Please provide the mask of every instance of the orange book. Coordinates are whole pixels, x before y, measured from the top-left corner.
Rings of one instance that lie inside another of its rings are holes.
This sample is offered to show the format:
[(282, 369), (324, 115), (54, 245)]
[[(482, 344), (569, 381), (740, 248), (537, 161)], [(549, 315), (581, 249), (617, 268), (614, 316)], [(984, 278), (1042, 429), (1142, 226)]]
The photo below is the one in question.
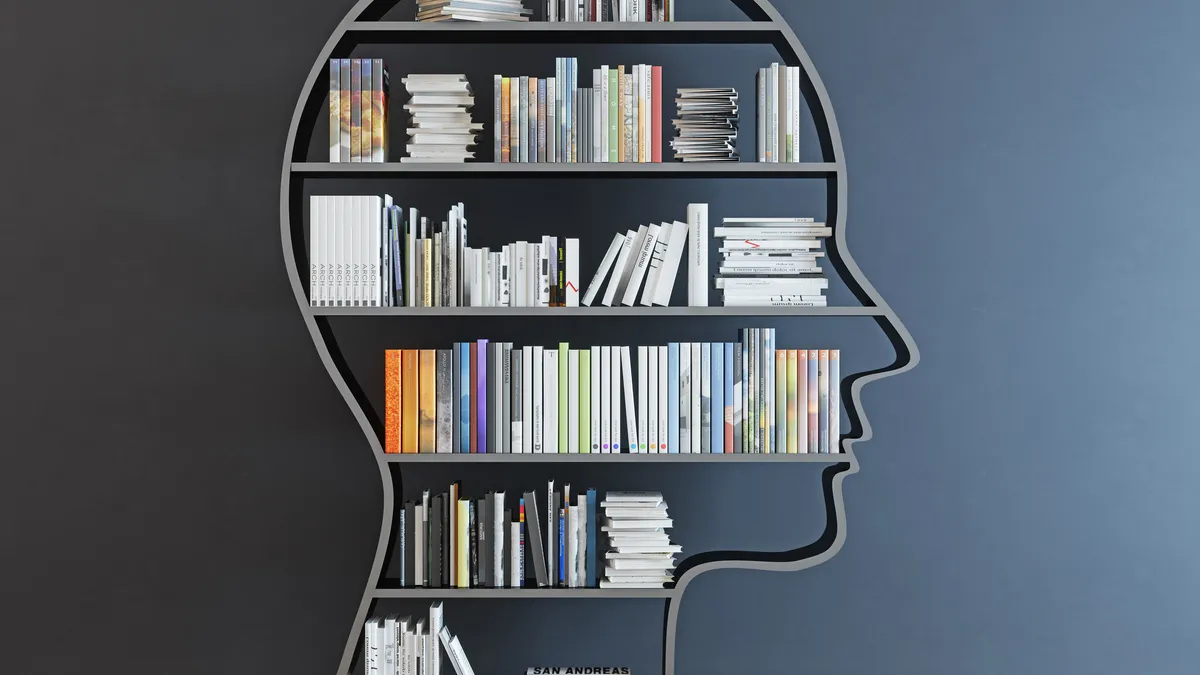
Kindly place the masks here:
[(511, 126), (510, 95), (510, 78), (504, 76), (501, 80), (501, 102), (500, 106), (501, 116), (501, 128), (499, 132), (501, 135), (501, 156), (497, 161), (504, 162), (510, 162), (510, 130)]
[(416, 453), (418, 449), (418, 355), (417, 350), (402, 350), (401, 391), (402, 414), (401, 433), (401, 453)]
[(391, 454), (400, 453), (401, 401), (401, 355), (399, 350), (386, 350), (385, 355), (385, 452)]
[(424, 349), (419, 351), (419, 453), (432, 453), (436, 451), (436, 350)]

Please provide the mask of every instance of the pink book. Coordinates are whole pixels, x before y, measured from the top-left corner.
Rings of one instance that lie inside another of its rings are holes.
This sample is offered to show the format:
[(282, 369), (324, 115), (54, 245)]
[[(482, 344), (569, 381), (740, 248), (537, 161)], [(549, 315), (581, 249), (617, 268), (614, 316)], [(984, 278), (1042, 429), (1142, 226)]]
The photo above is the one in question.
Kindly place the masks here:
[(651, 114), (652, 130), (651, 145), (652, 153), (651, 162), (662, 163), (662, 79), (662, 66), (652, 66), (652, 109)]

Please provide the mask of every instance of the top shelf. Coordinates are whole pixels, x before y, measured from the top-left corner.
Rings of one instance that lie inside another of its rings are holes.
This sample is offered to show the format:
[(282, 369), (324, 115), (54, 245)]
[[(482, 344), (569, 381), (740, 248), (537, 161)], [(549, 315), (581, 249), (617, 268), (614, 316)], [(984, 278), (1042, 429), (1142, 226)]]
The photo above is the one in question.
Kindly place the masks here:
[(653, 22), (649, 23), (607, 22), (552, 23), (548, 22), (486, 22), (472, 23), (434, 22), (356, 21), (347, 30), (359, 42), (402, 40), (406, 43), (578, 43), (733, 44), (769, 44), (781, 38), (780, 30), (771, 22), (738, 21), (698, 22)]

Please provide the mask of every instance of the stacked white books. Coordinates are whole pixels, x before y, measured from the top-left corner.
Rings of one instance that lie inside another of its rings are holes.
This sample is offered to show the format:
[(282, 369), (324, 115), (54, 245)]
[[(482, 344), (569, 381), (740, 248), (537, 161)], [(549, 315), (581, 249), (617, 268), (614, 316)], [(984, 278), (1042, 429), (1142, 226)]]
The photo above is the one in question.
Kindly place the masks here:
[(671, 543), (666, 530), (673, 526), (667, 514), (667, 505), (659, 492), (608, 492), (601, 503), (604, 513), (601, 530), (607, 534), (609, 548), (605, 555), (605, 566), (600, 588), (660, 588), (672, 581), (676, 555), (683, 551), (679, 545)]
[(411, 114), (412, 122), (406, 133), (408, 137), (407, 154), (400, 162), (462, 162), (475, 156), (470, 147), (476, 144), (476, 134), (482, 130), (482, 123), (472, 123), (470, 111), (474, 103), (473, 92), (466, 76), (461, 74), (413, 74), (401, 79), (411, 98), (403, 108)]
[[(668, 306), (684, 256), (685, 244), (692, 243), (693, 251), (701, 247), (707, 256), (707, 243), (696, 244), (701, 238), (698, 228), (689, 228), (689, 223), (674, 221), (640, 226), (636, 229), (615, 235), (599, 267), (580, 300), (581, 305), (590, 306), (598, 300), (604, 306), (622, 305), (631, 307), (636, 303), (642, 306)], [(694, 262), (689, 255), (689, 289), (694, 278), (707, 278), (706, 268), (703, 272), (692, 272), (691, 267)], [(689, 217), (692, 212), (697, 205), (689, 205)], [(689, 305), (695, 304), (689, 291)], [(707, 239), (706, 221), (703, 239)]]
[(676, 132), (672, 145), (676, 159), (685, 162), (739, 161), (736, 145), (738, 126), (738, 94), (734, 88), (679, 88), (676, 93), (677, 119), (671, 120)]
[(503, 21), (516, 22), (529, 20), (528, 15), (532, 13), (525, 8), (519, 0), (417, 0), (418, 11), (415, 20), (423, 22), (452, 21)]
[(443, 653), (452, 666), (456, 675), (475, 675), (457, 637), (444, 624), (442, 602), (437, 602), (430, 607), (428, 619), (393, 615), (369, 618), (365, 623), (362, 638), (363, 671), (367, 673), (382, 675), (438, 675), (442, 674)]
[(828, 282), (818, 261), (826, 254), (821, 250), (824, 239), (832, 234), (831, 229), (811, 218), (724, 218), (721, 227), (714, 228), (714, 236), (722, 240), (719, 249), (722, 259), (715, 287), (723, 291), (723, 306), (792, 306), (825, 307)]

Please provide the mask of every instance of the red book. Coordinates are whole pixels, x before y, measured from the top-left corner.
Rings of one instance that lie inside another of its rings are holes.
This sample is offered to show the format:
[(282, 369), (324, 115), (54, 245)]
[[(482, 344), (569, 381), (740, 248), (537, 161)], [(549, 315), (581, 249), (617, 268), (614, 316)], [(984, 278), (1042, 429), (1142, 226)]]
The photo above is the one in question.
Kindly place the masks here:
[(385, 452), (391, 454), (400, 453), (401, 400), (401, 354), (399, 350), (385, 350)]
[(652, 106), (651, 117), (652, 129), (651, 146), (652, 154), (651, 161), (657, 163), (662, 162), (662, 66), (652, 66)]
[[(478, 389), (476, 385), (478, 368), (478, 344), (475, 342), (469, 342), (469, 354), (470, 390), (469, 399), (473, 404), (477, 399), (478, 393)], [(470, 425), (469, 429), (470, 443), (470, 453), (478, 453), (477, 440), (477, 405), (470, 405)]]

